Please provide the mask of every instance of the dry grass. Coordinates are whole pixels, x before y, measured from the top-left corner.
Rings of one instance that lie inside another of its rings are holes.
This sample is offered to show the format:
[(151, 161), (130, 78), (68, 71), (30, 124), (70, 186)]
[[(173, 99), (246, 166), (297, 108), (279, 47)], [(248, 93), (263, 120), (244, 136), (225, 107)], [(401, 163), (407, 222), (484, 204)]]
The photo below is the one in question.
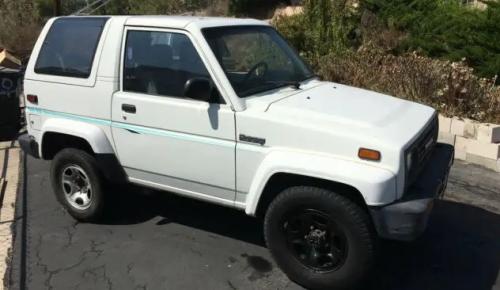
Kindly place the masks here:
[(38, 22), (38, 18), (35, 14), (36, 9), (33, 1), (21, 0), (0, 0), (0, 47), (4, 47), (19, 54), (23, 55), (26, 51), (30, 51), (38, 35), (41, 28)]
[(433, 106), (445, 115), (465, 117), (480, 121), (500, 124), (500, 87), (494, 85), (496, 78), (488, 79), (480, 78), (473, 74), (473, 69), (460, 62), (452, 62), (433, 59), (420, 56), (414, 53), (400, 56), (396, 56), (371, 49), (362, 48), (355, 52), (350, 52), (340, 55), (331, 55), (323, 57), (319, 60), (317, 65), (320, 75), (329, 80), (365, 88)]

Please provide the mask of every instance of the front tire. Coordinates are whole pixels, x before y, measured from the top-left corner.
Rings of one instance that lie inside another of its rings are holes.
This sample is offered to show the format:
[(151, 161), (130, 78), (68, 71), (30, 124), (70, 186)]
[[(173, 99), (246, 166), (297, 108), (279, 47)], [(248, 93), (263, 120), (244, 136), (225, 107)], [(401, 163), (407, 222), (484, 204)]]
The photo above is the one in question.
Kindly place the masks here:
[(104, 179), (93, 156), (86, 152), (78, 149), (69, 148), (64, 149), (57, 153), (52, 162), (51, 171), (51, 178), (52, 186), (58, 200), (68, 212), (72, 216), (76, 219), (83, 222), (97, 221), (102, 216), (104, 208)]
[(374, 260), (374, 248), (375, 238), (369, 217), (361, 207), (343, 196), (327, 190), (313, 187), (299, 186), (289, 188), (280, 193), (271, 204), (265, 216), (264, 229), (266, 242), (279, 267), (287, 274), (290, 279), (310, 289), (352, 289), (360, 285), (367, 277), (372, 267)]

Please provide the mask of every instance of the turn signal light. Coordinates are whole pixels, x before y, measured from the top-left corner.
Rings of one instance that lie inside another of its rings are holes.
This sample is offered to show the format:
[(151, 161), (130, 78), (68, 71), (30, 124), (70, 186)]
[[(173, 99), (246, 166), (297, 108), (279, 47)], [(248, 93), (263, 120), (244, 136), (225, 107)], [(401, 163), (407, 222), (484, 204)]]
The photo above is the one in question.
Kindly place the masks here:
[(365, 148), (360, 148), (358, 152), (358, 157), (365, 160), (376, 161), (380, 161), (381, 157), (381, 153), (379, 151)]

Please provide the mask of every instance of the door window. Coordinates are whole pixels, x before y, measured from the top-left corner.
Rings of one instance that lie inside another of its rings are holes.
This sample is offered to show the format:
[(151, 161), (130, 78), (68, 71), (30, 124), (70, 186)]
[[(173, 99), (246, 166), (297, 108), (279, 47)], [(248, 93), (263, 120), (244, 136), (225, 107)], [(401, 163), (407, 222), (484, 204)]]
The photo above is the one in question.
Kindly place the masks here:
[[(202, 78), (211, 79), (209, 74), (200, 57), (194, 47), (191, 41), (186, 35), (178, 33), (142, 31), (128, 30), (124, 58), (124, 66), (123, 87), (124, 91), (143, 93), (153, 95), (176, 97), (184, 97), (185, 84), (189, 80), (195, 78)], [(214, 86), (212, 95), (218, 98), (218, 93)]]

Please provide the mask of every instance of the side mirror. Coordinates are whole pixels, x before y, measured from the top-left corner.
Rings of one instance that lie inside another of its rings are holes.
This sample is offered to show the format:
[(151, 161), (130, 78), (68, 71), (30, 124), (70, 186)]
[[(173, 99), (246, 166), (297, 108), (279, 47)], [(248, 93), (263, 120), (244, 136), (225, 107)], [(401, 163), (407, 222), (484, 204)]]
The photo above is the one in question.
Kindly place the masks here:
[(184, 88), (184, 93), (185, 97), (197, 100), (203, 101), (210, 102), (211, 98), (212, 90), (212, 86), (210, 80), (205, 78), (192, 78), (187, 81)]

